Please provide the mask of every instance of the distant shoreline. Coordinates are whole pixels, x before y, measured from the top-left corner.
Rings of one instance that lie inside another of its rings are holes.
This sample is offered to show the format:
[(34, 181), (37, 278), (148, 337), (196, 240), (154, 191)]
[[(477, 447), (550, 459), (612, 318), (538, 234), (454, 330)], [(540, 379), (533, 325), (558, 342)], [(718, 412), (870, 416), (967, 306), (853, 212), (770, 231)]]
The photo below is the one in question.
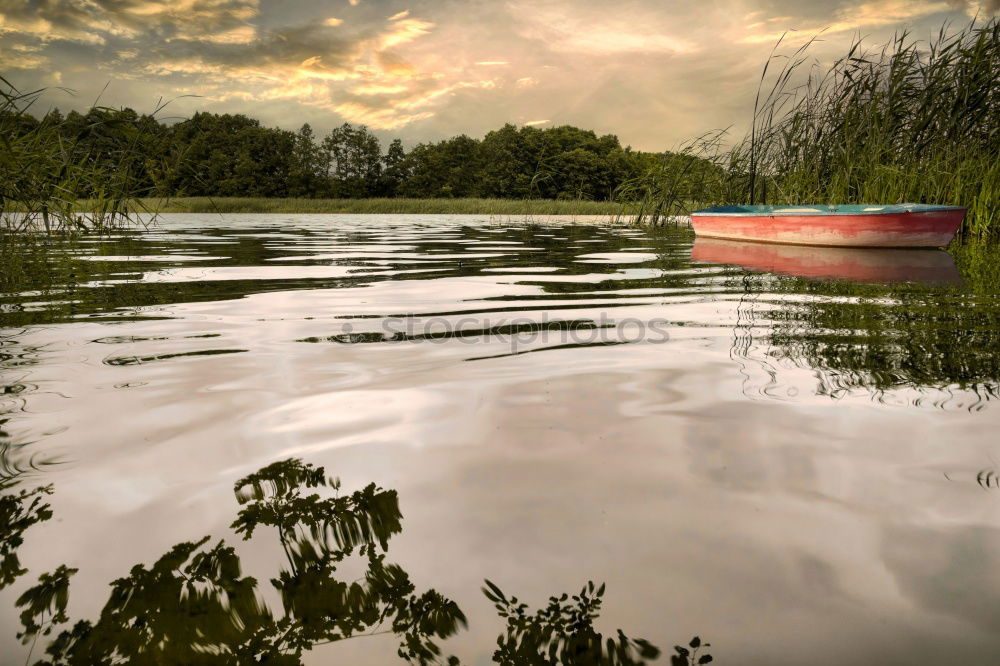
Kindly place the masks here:
[[(346, 199), (266, 198), (223, 197), (181, 197), (162, 200), (152, 199), (141, 199), (144, 208), (161, 213), (303, 213), (326, 214), (457, 214), (508, 215), (566, 215), (629, 216), (628, 208), (621, 203), (571, 200), (521, 200), (462, 198), (451, 199), (381, 198)], [(86, 209), (86, 202), (81, 202), (82, 208)]]

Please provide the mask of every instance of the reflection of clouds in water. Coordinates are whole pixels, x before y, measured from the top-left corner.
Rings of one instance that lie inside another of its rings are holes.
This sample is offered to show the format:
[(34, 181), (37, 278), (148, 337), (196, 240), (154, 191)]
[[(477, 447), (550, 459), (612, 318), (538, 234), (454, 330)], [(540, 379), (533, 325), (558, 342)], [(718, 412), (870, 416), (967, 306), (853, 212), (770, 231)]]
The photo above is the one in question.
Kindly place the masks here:
[(981, 631), (994, 634), (1000, 626), (1000, 584), (996, 578), (1000, 567), (1000, 528), (980, 525), (939, 525), (934, 527), (910, 525), (889, 525), (883, 533), (882, 550), (883, 561), (896, 580), (902, 593), (922, 607), (975, 626)]
[[(790, 663), (913, 663), (934, 658), (967, 661), (1000, 651), (996, 637), (981, 638), (901, 588), (936, 573), (936, 550), (893, 552), (888, 572), (883, 533), (907, 524), (950, 541), (968, 537), (961, 529), (937, 531), (942, 522), (925, 508), (943, 502), (954, 525), (986, 530), (993, 521), (991, 498), (975, 481), (997, 452), (990, 436), (997, 411), (915, 410), (910, 398), (960, 371), (990, 379), (995, 367), (953, 340), (955, 330), (975, 330), (982, 355), (990, 353), (995, 305), (988, 287), (870, 287), (768, 275), (745, 276), (728, 267), (692, 263), (687, 229), (621, 230), (569, 225), (498, 226), (466, 218), (395, 218), (254, 216), (220, 225), (216, 216), (177, 216), (127, 250), (106, 239), (92, 245), (110, 257), (209, 256), (201, 262), (142, 266), (176, 280), (103, 283), (93, 270), (136, 270), (136, 261), (83, 262), (72, 299), (47, 300), (29, 313), (7, 298), (3, 321), (28, 325), (16, 338), (22, 350), (45, 350), (19, 381), (41, 387), (15, 396), (29, 407), (9, 426), (35, 451), (66, 451), (73, 457), (59, 477), (60, 554), (86, 562), (99, 580), (111, 580), (141, 557), (102, 546), (132, 539), (151, 557), (190, 533), (224, 533), (233, 478), (283, 456), (301, 454), (355, 483), (373, 480), (400, 490), (409, 531), (398, 543), (423, 580), (448, 591), (477, 590), (486, 575), (535, 599), (606, 573), (621, 623), (650, 638), (663, 636), (662, 617), (681, 618), (670, 634), (704, 631), (744, 662), (774, 663), (778, 648)], [(553, 329), (542, 353), (515, 355), (489, 326), (517, 319), (531, 333), (544, 321), (598, 322), (669, 321), (667, 343), (552, 349), (565, 331)], [(385, 322), (447, 321), (470, 335), (382, 344)], [(495, 640), (475, 628), (491, 626), (486, 605), (471, 609), (470, 652)], [(823, 345), (833, 335), (868, 355), (833, 354)], [(871, 399), (874, 385), (899, 402), (896, 410)], [(363, 648), (346, 663), (377, 662)], [(34, 562), (57, 556), (28, 546)], [(602, 256), (601, 263), (577, 263), (580, 253)], [(170, 319), (130, 319), (131, 311)], [(920, 319), (937, 322), (925, 330), (911, 326)], [(104, 359), (134, 359), (143, 362), (111, 365)], [(868, 335), (881, 327), (900, 336)]]

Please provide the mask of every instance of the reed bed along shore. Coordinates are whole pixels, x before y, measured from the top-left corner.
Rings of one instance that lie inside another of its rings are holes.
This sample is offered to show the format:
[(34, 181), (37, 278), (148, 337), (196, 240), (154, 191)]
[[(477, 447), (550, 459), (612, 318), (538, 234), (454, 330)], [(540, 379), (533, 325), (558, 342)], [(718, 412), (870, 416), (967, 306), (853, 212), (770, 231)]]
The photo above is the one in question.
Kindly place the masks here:
[[(142, 209), (137, 197), (149, 190), (138, 175), (147, 157), (143, 145), (145, 134), (141, 129), (112, 114), (86, 125), (74, 136), (66, 136), (61, 130), (60, 121), (49, 116), (40, 122), (29, 113), (46, 90), (22, 91), (0, 75), (0, 244), (21, 232), (42, 230), (46, 232), (112, 231), (132, 227), (135, 221), (134, 213)], [(114, 129), (119, 140), (110, 143), (100, 151), (84, 147), (83, 138), (105, 135)], [(86, 210), (79, 209), (78, 200), (82, 195), (90, 198)], [(115, 111), (104, 107), (94, 108), (103, 111)]]
[(135, 226), (149, 212), (238, 213), (478, 214), (494, 216), (566, 215), (605, 215), (656, 223), (707, 205), (754, 204), (932, 203), (967, 206), (969, 211), (960, 234), (966, 238), (995, 238), (1000, 232), (1000, 18), (953, 29), (947, 26), (927, 42), (905, 32), (875, 49), (854, 41), (842, 59), (825, 69), (810, 59), (811, 41), (788, 54), (780, 42), (763, 70), (750, 133), (733, 145), (724, 131), (711, 132), (689, 143), (680, 152), (666, 153), (647, 172), (618, 186), (613, 200), (429, 198), (288, 199), (200, 197), (150, 198), (167, 191), (149, 173), (148, 128), (136, 119), (106, 108), (68, 135), (51, 115), (38, 122), (28, 113), (42, 91), (22, 92), (0, 77), (0, 243), (29, 228), (51, 232), (107, 231)]
[(144, 207), (166, 213), (288, 213), (343, 214), (474, 214), (497, 215), (618, 215), (626, 211), (621, 203), (578, 200), (554, 200), (532, 199), (524, 200), (461, 198), (367, 198), (361, 199), (249, 198), (185, 197), (159, 201), (152, 199), (139, 200)]
[(674, 164), (630, 183), (619, 195), (637, 202), (637, 211), (653, 217), (695, 205), (752, 204), (932, 203), (967, 206), (969, 210), (962, 232), (965, 236), (994, 236), (1000, 232), (1000, 22), (997, 18), (955, 29), (945, 26), (928, 42), (903, 31), (887, 43), (872, 49), (855, 40), (844, 57), (825, 70), (810, 58), (810, 41), (787, 56), (779, 46), (764, 68), (749, 135), (726, 149), (724, 132), (708, 133), (683, 149), (692, 159), (688, 166)]

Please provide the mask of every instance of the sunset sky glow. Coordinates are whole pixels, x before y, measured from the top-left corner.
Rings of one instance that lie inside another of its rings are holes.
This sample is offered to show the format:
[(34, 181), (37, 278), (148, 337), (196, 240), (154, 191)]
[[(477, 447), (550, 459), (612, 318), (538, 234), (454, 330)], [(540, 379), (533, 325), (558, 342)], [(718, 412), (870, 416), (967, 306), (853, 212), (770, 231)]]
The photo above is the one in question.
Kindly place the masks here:
[(776, 40), (787, 30), (789, 46), (825, 31), (811, 54), (821, 63), (830, 63), (859, 32), (874, 43), (905, 27), (925, 38), (949, 20), (956, 24), (999, 11), (1000, 0), (705, 0), (701, 1), (629, 0), (614, 3), (585, 0), (332, 0), (328, 2), (241, 0), (0, 0), (0, 72), (21, 89), (62, 85), (75, 91), (48, 94), (44, 104), (64, 109), (88, 107), (100, 93), (102, 104), (152, 111), (160, 97), (174, 100), (161, 115), (181, 118), (197, 110), (244, 113), (289, 130), (309, 121), (320, 133), (344, 122), (367, 124), (384, 136), (401, 136), (408, 144), (465, 133), (476, 137), (507, 122), (543, 127), (565, 123), (619, 136), (623, 142), (645, 150), (665, 150), (698, 133), (731, 126), (738, 133), (745, 125), (760, 69)]

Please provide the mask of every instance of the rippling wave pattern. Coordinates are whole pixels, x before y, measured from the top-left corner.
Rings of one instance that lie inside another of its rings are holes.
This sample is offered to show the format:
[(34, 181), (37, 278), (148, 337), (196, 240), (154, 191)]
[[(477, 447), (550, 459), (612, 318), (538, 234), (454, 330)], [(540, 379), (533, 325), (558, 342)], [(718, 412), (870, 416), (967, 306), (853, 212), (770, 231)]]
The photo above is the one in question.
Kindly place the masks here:
[[(325, 221), (298, 215), (291, 226), (280, 215), (233, 227), (213, 226), (211, 216), (186, 216), (187, 221), (127, 239), (90, 241), (79, 246), (72, 261), (3, 300), (0, 320), (8, 331), (1, 360), (6, 370), (31, 363), (25, 357), (44, 354), (46, 345), (25, 346), (16, 334), (17, 327), (87, 321), (104, 327), (154, 320), (211, 321), (212, 302), (251, 299), (244, 307), (234, 306), (218, 316), (220, 330), (187, 331), (188, 326), (149, 324), (152, 335), (100, 335), (84, 342), (121, 346), (102, 360), (107, 365), (138, 365), (249, 351), (231, 328), (251, 322), (260, 331), (287, 331), (286, 341), (324, 344), (439, 343), (433, 354), (479, 360), (533, 352), (625, 344), (672, 343), (670, 349), (727, 336), (748, 397), (787, 401), (816, 394), (836, 399), (862, 395), (880, 402), (978, 410), (997, 397), (1000, 361), (1000, 308), (995, 283), (967, 285), (951, 257), (943, 252), (801, 248), (703, 240), (693, 246), (687, 230), (646, 231), (551, 222), (494, 225), (475, 219), (403, 217)], [(22, 386), (15, 382), (3, 389), (8, 394)]]
[[(921, 655), (936, 653), (921, 639), (941, 614), (970, 629), (939, 655), (969, 662), (1000, 644), (979, 631), (1000, 616), (1000, 590), (986, 579), (1000, 562), (1000, 532), (981, 502), (996, 500), (995, 432), (1000, 394), (1000, 254), (988, 248), (960, 248), (952, 252), (774, 247), (695, 239), (688, 228), (637, 229), (545, 218), (501, 223), (474, 216), (246, 216), (178, 215), (133, 236), (75, 240), (27, 276), (17, 292), (0, 296), (0, 437), (7, 476), (53, 478), (53, 520), (36, 530), (67, 530), (65, 562), (105, 580), (195, 534), (223, 534), (234, 480), (282, 457), (321, 463), (358, 487), (370, 480), (399, 490), (410, 527), (399, 545), (414, 573), (459, 601), (470, 617), (469, 641), (484, 645), (462, 587), (508, 576), (511, 589), (568, 589), (587, 579), (604, 580), (633, 604), (627, 618), (641, 635), (657, 635), (653, 620), (699, 609), (676, 635), (710, 634), (720, 660), (730, 641), (732, 662), (801, 663), (817, 643), (827, 646), (831, 664), (891, 654), (864, 627), (895, 617), (884, 629)], [(800, 639), (784, 639), (781, 661), (766, 638), (796, 617), (809, 618)], [(942, 590), (938, 582), (964, 552), (977, 563)], [(58, 564), (29, 538), (22, 560)], [(103, 563), (97, 544), (133, 544)], [(347, 663), (384, 663), (362, 650)], [(843, 539), (863, 544), (849, 554), (837, 549)], [(761, 608), (762, 593), (782, 600), (775, 608)], [(872, 609), (852, 619), (844, 608)]]

